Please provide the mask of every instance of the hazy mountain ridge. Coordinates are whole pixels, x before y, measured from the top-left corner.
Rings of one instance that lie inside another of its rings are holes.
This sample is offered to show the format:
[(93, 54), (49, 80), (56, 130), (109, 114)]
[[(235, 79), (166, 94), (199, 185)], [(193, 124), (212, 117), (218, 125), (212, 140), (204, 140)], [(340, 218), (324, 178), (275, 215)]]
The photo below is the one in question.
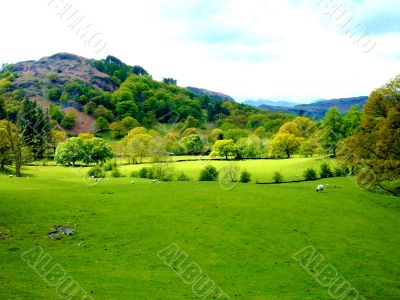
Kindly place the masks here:
[(263, 105), (257, 106), (261, 109), (272, 111), (272, 112), (279, 111), (287, 113), (300, 115), (301, 114), (317, 119), (322, 119), (330, 107), (337, 107), (340, 112), (344, 113), (348, 111), (352, 105), (358, 105), (361, 110), (368, 99), (368, 96), (358, 96), (360, 97), (342, 98), (327, 100), (321, 100), (308, 104), (299, 104), (292, 107), (279, 106), (269, 105)]

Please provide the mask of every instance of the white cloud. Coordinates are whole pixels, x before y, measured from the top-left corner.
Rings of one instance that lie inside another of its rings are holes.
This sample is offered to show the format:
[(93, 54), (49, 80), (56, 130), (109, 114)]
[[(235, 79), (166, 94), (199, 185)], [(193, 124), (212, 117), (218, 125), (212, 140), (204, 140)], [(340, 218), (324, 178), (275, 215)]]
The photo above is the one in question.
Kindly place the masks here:
[[(400, 72), (400, 47), (397, 43), (400, 33), (393, 32), (374, 36), (377, 46), (371, 53), (365, 54), (347, 38), (313, 1), (275, 1), (255, 0), (243, 2), (238, 0), (226, 1), (178, 1), (151, 0), (147, 1), (89, 1), (83, 2), (64, 0), (64, 3), (73, 3), (94, 26), (101, 32), (108, 43), (107, 49), (98, 55), (85, 45), (47, 5), (49, 0), (38, 1), (17, 0), (1, 3), (0, 7), (3, 12), (0, 22), (3, 28), (10, 28), (2, 33), (3, 40), (0, 61), (9, 62), (38, 58), (63, 51), (98, 58), (113, 54), (129, 64), (140, 64), (151, 72), (154, 78), (175, 77), (180, 85), (192, 85), (224, 92), (240, 99), (253, 98), (265, 98), (299, 100), (367, 95), (373, 89), (381, 85)], [(342, 1), (345, 6), (362, 22), (361, 16), (372, 17), (375, 11), (389, 10), (394, 1), (386, 1), (388, 6), (376, 6), (377, 1)]]

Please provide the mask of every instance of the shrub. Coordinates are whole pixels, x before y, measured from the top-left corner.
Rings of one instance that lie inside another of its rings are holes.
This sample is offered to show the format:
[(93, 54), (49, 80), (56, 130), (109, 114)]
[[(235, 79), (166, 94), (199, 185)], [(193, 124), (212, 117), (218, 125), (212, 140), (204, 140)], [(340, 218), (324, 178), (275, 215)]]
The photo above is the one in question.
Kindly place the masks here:
[(144, 167), (142, 168), (138, 171), (138, 176), (141, 178), (149, 178), (151, 179), (153, 177), (152, 174), (153, 173), (151, 168)]
[(132, 171), (130, 175), (130, 177), (134, 178), (138, 178), (139, 176), (139, 172), (137, 171)]
[(210, 165), (203, 168), (200, 173), (199, 180), (200, 181), (217, 181), (218, 179), (218, 174), (219, 176), (217, 169), (213, 166)]
[(334, 175), (337, 177), (347, 176), (349, 173), (349, 169), (346, 167), (338, 167), (334, 168)]
[(122, 177), (122, 173), (117, 169), (113, 169), (111, 173), (111, 177), (114, 178), (118, 178)]
[(325, 163), (320, 166), (320, 174), (321, 178), (326, 178), (333, 177), (333, 173), (330, 166), (326, 163)]
[(240, 178), (240, 182), (245, 183), (247, 183), (251, 181), (251, 173), (246, 170), (243, 170), (241, 173)]
[(276, 171), (275, 173), (274, 171), (273, 179), (275, 183), (279, 183), (283, 182), (283, 177), (281, 173)]
[(189, 181), (192, 179), (185, 174), (186, 173), (181, 172), (177, 177), (177, 181)]
[(116, 161), (112, 160), (114, 161), (110, 161), (106, 162), (103, 166), (103, 170), (106, 171), (104, 172), (111, 171), (117, 168), (117, 164)]
[(317, 178), (317, 173), (313, 168), (309, 168), (305, 170), (304, 175), (303, 175), (306, 181), (316, 180)]
[(103, 169), (98, 166), (96, 166), (92, 168), (87, 172), (88, 176), (96, 178), (103, 178), (105, 177), (105, 173), (104, 173)]

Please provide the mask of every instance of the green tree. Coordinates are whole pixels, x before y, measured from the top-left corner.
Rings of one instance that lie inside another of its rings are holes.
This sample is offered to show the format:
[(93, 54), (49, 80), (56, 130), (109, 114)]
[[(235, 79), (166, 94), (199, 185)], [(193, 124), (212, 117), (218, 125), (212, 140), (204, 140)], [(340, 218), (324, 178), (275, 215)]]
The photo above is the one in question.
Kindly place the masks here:
[(61, 126), (66, 129), (69, 130), (71, 130), (75, 128), (77, 123), (77, 117), (75, 113), (76, 112), (70, 111), (66, 113), (61, 123)]
[(194, 134), (183, 138), (180, 142), (184, 150), (185, 154), (192, 155), (196, 155), (201, 154), (205, 144), (203, 140), (200, 135)]
[(212, 152), (211, 155), (214, 156), (220, 156), (224, 157), (227, 161), (229, 156), (236, 156), (237, 151), (237, 147), (233, 140), (219, 140), (217, 141), (216, 141), (212, 148)]
[(61, 123), (65, 115), (64, 111), (58, 106), (58, 105), (50, 104), (49, 109), (49, 115), (51, 119), (56, 121), (59, 123)]
[(60, 98), (62, 94), (62, 91), (58, 88), (52, 88), (48, 93), (48, 98), (52, 101), (58, 101)]
[(100, 131), (99, 132), (108, 130), (109, 128), (109, 124), (107, 120), (103, 117), (100, 117), (95, 120), (95, 127), (96, 131)]
[(282, 157), (286, 156), (287, 158), (291, 158), (292, 154), (300, 147), (300, 140), (295, 135), (288, 133), (277, 133), (269, 145), (271, 153), (276, 157)]
[(343, 119), (341, 114), (336, 107), (331, 107), (326, 114), (322, 122), (322, 136), (320, 142), (325, 151), (330, 154), (333, 154), (334, 157), (336, 157), (336, 152), (338, 145), (340, 141), (343, 136)]
[(353, 105), (350, 109), (345, 115), (343, 119), (342, 131), (344, 136), (347, 137), (353, 135), (358, 128), (360, 127), (362, 119), (362, 111), (360, 110), (358, 105)]
[(138, 108), (135, 102), (133, 100), (131, 101), (126, 101), (118, 102), (116, 105), (116, 111), (120, 120), (126, 117), (131, 117), (136, 118), (138, 115)]

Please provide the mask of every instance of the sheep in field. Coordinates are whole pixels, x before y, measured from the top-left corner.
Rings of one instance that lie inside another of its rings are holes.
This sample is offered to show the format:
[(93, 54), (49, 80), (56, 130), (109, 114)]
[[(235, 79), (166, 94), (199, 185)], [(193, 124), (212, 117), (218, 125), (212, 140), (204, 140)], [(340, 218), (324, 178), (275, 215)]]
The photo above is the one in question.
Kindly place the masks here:
[(316, 189), (317, 192), (323, 192), (324, 188), (324, 185), (318, 185)]

